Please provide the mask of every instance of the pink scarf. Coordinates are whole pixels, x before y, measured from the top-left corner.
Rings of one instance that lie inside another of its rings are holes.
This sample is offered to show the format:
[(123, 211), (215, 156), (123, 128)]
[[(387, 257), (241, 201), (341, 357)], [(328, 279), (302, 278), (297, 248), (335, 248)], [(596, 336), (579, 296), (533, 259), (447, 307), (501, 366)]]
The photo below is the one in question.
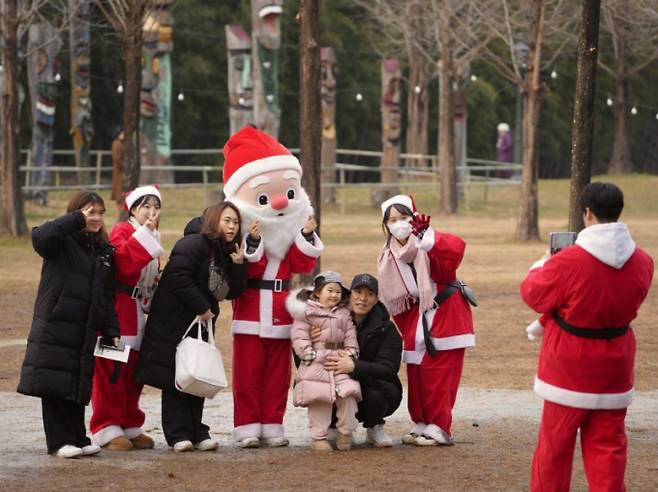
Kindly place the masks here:
[(383, 247), (378, 258), (378, 270), (380, 290), (380, 296), (392, 315), (396, 315), (408, 310), (417, 299), (411, 294), (405, 284), (399, 268), (398, 261), (405, 264), (413, 263), (416, 273), (416, 278), (420, 299), (420, 310), (424, 312), (432, 308), (433, 304), (432, 287), (428, 257), (426, 252), (418, 249), (415, 242), (415, 238), (411, 235), (405, 245), (401, 245), (395, 238), (391, 238), (389, 244)]

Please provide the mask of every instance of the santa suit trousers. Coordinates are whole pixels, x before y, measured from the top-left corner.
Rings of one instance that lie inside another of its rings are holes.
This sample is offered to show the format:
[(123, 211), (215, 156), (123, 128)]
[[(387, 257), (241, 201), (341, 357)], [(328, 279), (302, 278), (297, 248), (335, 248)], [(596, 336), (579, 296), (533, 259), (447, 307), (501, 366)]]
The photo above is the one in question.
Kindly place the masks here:
[(414, 423), (435, 424), (451, 436), (452, 412), (455, 402), (463, 368), (465, 348), (450, 350), (438, 351), (435, 357), (430, 357), (426, 352), (420, 365), (407, 364), (408, 386), (408, 408), (411, 419)]
[(274, 339), (262, 338), (256, 335), (235, 334), (233, 338), (233, 361), (232, 380), (234, 407), (234, 435), (237, 441), (249, 437), (274, 437), (283, 436), (282, 423), (286, 407), (291, 374), (291, 343), (289, 339)]
[(335, 404), (337, 421), (336, 428), (339, 433), (346, 435), (352, 434), (358, 425), (358, 421), (355, 416), (357, 412), (357, 403), (355, 397), (337, 397), (335, 403), (319, 402), (309, 404), (308, 408), (308, 412), (310, 431), (312, 438), (316, 440), (327, 439), (328, 430), (331, 425), (334, 406)]
[(627, 441), (624, 424), (627, 409), (603, 410), (592, 410), (575, 408), (545, 401), (541, 420), (537, 447), (533, 457), (531, 475), (531, 492), (569, 491), (576, 437), (579, 429), (584, 467), (591, 492), (614, 492), (625, 491), (624, 478), (627, 456)]
[(90, 422), (90, 429), (98, 445), (104, 445), (116, 437), (125, 435), (130, 439), (137, 437), (141, 432), (141, 427), (145, 420), (145, 413), (138, 407), (143, 385), (136, 383), (134, 378), (135, 370), (139, 360), (139, 352), (131, 350), (127, 363), (120, 363), (120, 371), (115, 381), (111, 382), (115, 367), (115, 361), (103, 358), (96, 357), (94, 383), (92, 389), (92, 404), (93, 410)]

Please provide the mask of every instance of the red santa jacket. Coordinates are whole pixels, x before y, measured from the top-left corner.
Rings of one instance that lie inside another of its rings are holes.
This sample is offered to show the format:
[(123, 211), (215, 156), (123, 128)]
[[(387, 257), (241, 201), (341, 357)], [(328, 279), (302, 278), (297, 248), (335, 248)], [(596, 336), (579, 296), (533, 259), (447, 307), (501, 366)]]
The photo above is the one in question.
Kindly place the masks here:
[[(110, 234), (110, 241), (115, 248), (116, 273), (115, 278), (117, 282), (128, 286), (134, 286), (139, 282), (143, 269), (153, 260), (165, 253), (157, 237), (147, 226), (142, 226), (136, 229), (130, 222), (123, 221), (114, 226)], [(115, 309), (118, 317), (122, 341), (136, 351), (140, 348), (145, 325), (144, 310), (150, 302), (148, 298), (134, 299), (128, 294), (117, 290), (115, 298)]]
[[(431, 328), (430, 335), (434, 346), (438, 351), (470, 347), (476, 345), (470, 306), (458, 291), (444, 301), (439, 308), (431, 309), (425, 314), (428, 324)], [(456, 279), (456, 272), (463, 258), (466, 243), (458, 236), (428, 229), (418, 244), (419, 249), (427, 252), (434, 297)], [(394, 321), (402, 333), (403, 341), (402, 360), (409, 364), (420, 364), (426, 351), (422, 321), (417, 301), (405, 311), (394, 316)], [(418, 297), (418, 287), (410, 266), (396, 259), (397, 265), (408, 291)]]
[[(285, 301), (288, 294), (286, 290), (276, 291), (265, 289), (257, 289), (249, 288), (236, 299), (232, 300), (233, 312), (233, 319), (231, 328), (232, 334), (243, 334), (258, 335), (263, 338), (290, 339), (290, 331), (293, 321), (285, 306)], [(263, 240), (261, 240), (257, 249), (251, 254), (245, 253), (245, 257), (249, 263), (247, 269), (247, 279), (290, 281), (294, 273), (308, 273), (312, 271), (315, 265), (316, 259), (322, 252), (324, 247), (319, 237), (314, 233), (313, 243), (308, 242), (299, 231), (288, 252), (283, 259), (273, 258), (268, 258), (264, 251)]]
[(593, 339), (576, 336), (561, 329), (552, 315), (556, 313), (572, 326), (593, 329), (620, 327), (630, 324), (647, 294), (652, 281), (653, 261), (649, 255), (635, 245), (625, 224), (609, 223), (590, 226), (579, 233), (575, 246), (564, 249), (544, 262), (536, 262), (521, 285), (521, 296), (530, 307), (543, 315), (541, 319), (544, 331), (534, 391), (545, 399), (562, 405), (587, 409), (616, 409), (628, 407), (633, 397), (633, 372), (636, 344), (633, 332), (629, 330), (623, 335), (609, 339)]

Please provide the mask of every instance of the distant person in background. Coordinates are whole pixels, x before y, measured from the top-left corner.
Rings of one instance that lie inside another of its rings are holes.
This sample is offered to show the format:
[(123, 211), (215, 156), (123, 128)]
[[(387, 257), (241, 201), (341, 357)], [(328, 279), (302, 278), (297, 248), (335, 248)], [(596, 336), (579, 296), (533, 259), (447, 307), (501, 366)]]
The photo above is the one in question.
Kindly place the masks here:
[[(497, 127), (498, 136), (496, 144), (496, 159), (498, 162), (509, 163), (513, 162), (513, 142), (508, 123), (500, 122)], [(498, 178), (510, 178), (512, 174), (512, 171), (508, 169), (504, 169), (496, 171), (495, 176)]]
[(122, 193), (122, 183), (124, 171), (125, 153), (125, 135), (123, 130), (121, 127), (117, 127), (113, 133), (113, 141), (111, 149), (112, 163), (112, 181), (111, 198), (117, 205), (119, 212), (123, 208), (124, 202), (124, 197)]

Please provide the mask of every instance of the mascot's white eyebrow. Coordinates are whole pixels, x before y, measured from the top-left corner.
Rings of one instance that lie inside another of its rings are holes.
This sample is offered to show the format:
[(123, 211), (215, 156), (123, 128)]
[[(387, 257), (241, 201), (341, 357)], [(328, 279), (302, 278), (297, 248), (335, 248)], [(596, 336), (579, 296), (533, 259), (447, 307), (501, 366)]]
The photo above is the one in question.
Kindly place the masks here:
[(270, 183), (270, 178), (266, 176), (257, 176), (252, 179), (249, 183), (249, 187), (250, 189), (254, 189), (259, 186), (262, 185)]
[(299, 173), (293, 170), (288, 170), (290, 171), (286, 171), (283, 175), (283, 179), (286, 180), (299, 180)]

